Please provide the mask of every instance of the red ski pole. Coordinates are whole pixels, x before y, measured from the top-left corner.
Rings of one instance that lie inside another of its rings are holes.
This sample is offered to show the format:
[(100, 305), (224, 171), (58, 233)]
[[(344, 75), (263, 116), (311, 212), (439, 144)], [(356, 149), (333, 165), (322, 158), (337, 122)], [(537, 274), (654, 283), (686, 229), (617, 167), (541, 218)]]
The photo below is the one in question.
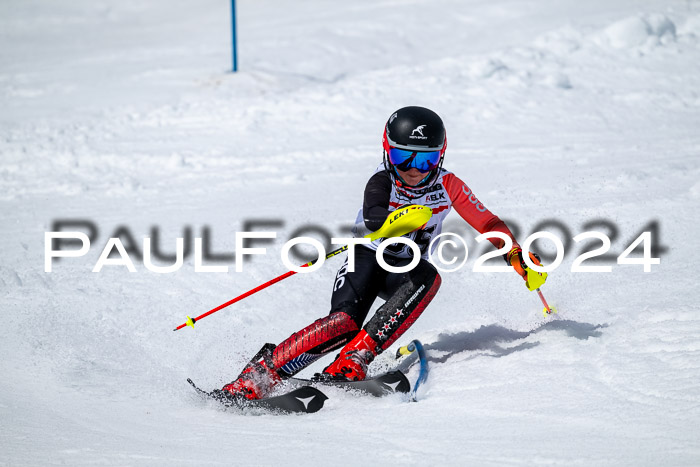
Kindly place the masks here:
[[(380, 229), (365, 236), (372, 241), (382, 238), (399, 237), (418, 229), (425, 225), (432, 215), (432, 210), (427, 207), (419, 205), (409, 205), (397, 209), (390, 213), (388, 217)], [(229, 301), (210, 310), (194, 318), (187, 317), (186, 322), (176, 327), (174, 332), (187, 326), (194, 328), (194, 323), (199, 320), (233, 304), (276, 283), (297, 273), (294, 271), (289, 271), (234, 298)], [(327, 254), (325, 258), (328, 259), (348, 249), (346, 245)], [(316, 263), (319, 259), (316, 259), (299, 267), (308, 267)]]
[(557, 312), (555, 308), (550, 307), (546, 301), (540, 288), (545, 282), (548, 275), (546, 272), (538, 272), (528, 267), (529, 268), (525, 268), (526, 272), (526, 285), (529, 290), (535, 290), (544, 306), (543, 313), (545, 316), (550, 315)]
[(555, 309), (550, 307), (546, 301), (539, 287), (536, 290), (544, 306), (543, 314), (548, 315), (546, 314), (551, 314), (552, 312), (556, 313)]
[[(229, 301), (210, 310), (194, 318), (187, 317), (186, 322), (176, 327), (174, 332), (187, 326), (194, 328), (194, 323), (199, 320), (235, 303), (286, 278), (296, 274), (296, 271), (289, 271), (281, 275), (234, 298)], [(349, 247), (346, 245), (328, 254), (325, 259), (327, 259), (346, 250)], [(314, 260), (301, 266), (302, 267), (307, 267), (312, 265), (318, 260)]]

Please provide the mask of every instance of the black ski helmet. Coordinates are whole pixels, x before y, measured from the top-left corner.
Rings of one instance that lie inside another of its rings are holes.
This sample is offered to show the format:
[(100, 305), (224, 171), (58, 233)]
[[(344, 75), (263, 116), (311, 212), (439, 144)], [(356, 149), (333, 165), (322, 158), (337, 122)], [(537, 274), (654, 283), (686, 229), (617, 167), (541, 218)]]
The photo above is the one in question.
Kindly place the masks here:
[[(383, 138), (384, 160), (384, 165), (397, 187), (405, 194), (410, 197), (418, 197), (420, 192), (433, 185), (437, 179), (442, 166), (446, 144), (446, 132), (441, 118), (433, 111), (424, 107), (410, 106), (399, 109), (392, 114), (386, 124)], [(426, 177), (414, 186), (408, 185), (400, 176), (391, 161), (389, 155), (392, 148), (415, 152), (414, 156), (418, 153), (439, 151), (439, 163), (427, 173)]]

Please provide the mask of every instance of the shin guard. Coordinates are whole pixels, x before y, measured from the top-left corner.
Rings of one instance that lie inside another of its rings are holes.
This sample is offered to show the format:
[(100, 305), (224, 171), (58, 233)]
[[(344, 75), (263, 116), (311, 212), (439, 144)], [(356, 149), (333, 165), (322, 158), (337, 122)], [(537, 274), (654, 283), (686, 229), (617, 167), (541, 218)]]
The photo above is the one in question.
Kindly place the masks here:
[(379, 349), (378, 353), (385, 350), (399, 338), (419, 317), (436, 294), (441, 284), (441, 276), (431, 267), (432, 272), (417, 275), (402, 285), (377, 311), (364, 327), (367, 332), (376, 342)]
[(358, 333), (359, 329), (357, 325), (349, 315), (343, 312), (336, 312), (318, 320), (300, 331), (293, 334), (273, 350), (272, 362), (278, 373), (283, 378), (290, 377), (327, 353), (336, 350), (348, 342)]

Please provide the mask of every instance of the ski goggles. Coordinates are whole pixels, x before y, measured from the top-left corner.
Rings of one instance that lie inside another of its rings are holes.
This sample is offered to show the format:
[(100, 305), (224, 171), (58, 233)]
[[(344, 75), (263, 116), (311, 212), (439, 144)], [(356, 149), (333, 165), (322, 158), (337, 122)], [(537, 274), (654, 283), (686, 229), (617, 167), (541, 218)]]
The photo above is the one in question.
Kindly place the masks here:
[(393, 166), (402, 171), (407, 171), (412, 168), (415, 168), (421, 172), (426, 173), (438, 167), (441, 157), (441, 150), (433, 151), (421, 152), (395, 148), (391, 147), (388, 154), (389, 160)]

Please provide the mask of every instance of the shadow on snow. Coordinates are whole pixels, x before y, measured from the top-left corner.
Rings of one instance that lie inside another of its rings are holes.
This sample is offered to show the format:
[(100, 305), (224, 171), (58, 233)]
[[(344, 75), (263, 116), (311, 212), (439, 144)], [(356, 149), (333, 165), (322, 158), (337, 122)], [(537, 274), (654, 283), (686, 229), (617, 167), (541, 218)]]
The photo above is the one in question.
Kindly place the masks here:
[[(525, 342), (512, 346), (503, 346), (542, 332), (555, 331), (563, 331), (569, 336), (581, 340), (602, 336), (602, 329), (607, 327), (607, 324), (597, 324), (583, 323), (570, 320), (555, 320), (549, 321), (530, 331), (521, 331), (511, 330), (499, 325), (493, 325), (483, 326), (473, 331), (458, 332), (453, 334), (442, 333), (438, 335), (437, 340), (431, 343), (423, 343), (430, 362), (442, 363), (457, 354), (467, 351), (480, 351), (477, 356), (503, 357), (512, 353), (533, 348), (541, 344), (537, 342)], [(412, 362), (404, 361), (406, 367), (410, 366)], [(399, 369), (405, 370), (403, 363)]]

